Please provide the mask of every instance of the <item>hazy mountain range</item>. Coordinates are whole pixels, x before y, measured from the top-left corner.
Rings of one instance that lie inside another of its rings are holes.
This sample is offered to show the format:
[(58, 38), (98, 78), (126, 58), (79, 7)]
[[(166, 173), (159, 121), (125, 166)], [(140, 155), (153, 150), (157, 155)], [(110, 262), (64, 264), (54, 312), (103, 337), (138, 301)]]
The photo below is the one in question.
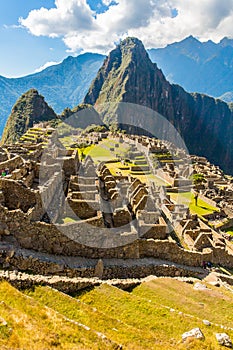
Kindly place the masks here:
[[(216, 97), (221, 97), (227, 101), (233, 101), (233, 41), (224, 37), (218, 45), (210, 41), (203, 43), (192, 37), (188, 37), (183, 41), (169, 45), (161, 49), (153, 49), (149, 50), (149, 54), (153, 62), (157, 63), (158, 67), (162, 69), (168, 81), (179, 84), (190, 92), (201, 92)], [(59, 114), (67, 107), (73, 108), (82, 101), (92, 81), (95, 77), (104, 60), (105, 56), (91, 53), (87, 53), (76, 57), (69, 56), (60, 64), (49, 67), (38, 73), (19, 78), (7, 78), (0, 76), (0, 92), (1, 96), (0, 115), (0, 136), (12, 107), (18, 98), (29, 89), (34, 88), (38, 90), (45, 98), (49, 105)]]
[(66, 107), (73, 107), (82, 101), (92, 81), (96, 75), (104, 59), (105, 56), (97, 54), (87, 53), (76, 57), (68, 57), (61, 63), (57, 65), (51, 66), (38, 73), (19, 78), (5, 78), (0, 76), (0, 93), (1, 97), (0, 112), (0, 135), (1, 135), (5, 124), (13, 106), (18, 98), (29, 89), (34, 88), (39, 91), (39, 93), (43, 95), (48, 103), (57, 113), (61, 113)]
[(227, 38), (223, 38), (218, 45), (210, 40), (203, 43), (191, 36), (182, 41), (169, 45), (165, 48), (148, 50), (152, 61), (157, 63), (158, 67), (162, 69), (166, 77), (170, 82), (179, 84), (189, 92), (197, 92), (204, 93), (208, 95), (221, 98), (227, 102), (233, 101), (233, 40)]

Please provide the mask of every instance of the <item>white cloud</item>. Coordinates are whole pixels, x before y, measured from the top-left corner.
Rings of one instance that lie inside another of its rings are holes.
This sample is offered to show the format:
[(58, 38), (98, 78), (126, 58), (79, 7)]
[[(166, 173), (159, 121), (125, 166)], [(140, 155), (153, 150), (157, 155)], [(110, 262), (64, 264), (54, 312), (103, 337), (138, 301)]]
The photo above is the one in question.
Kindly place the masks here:
[(33, 34), (38, 36), (41, 35), (53, 37), (61, 37), (70, 51), (74, 52), (82, 50), (100, 52), (104, 53), (113, 48), (115, 43), (128, 35), (135, 36), (141, 39), (144, 43), (146, 47), (154, 47), (163, 46), (169, 43), (180, 40), (190, 35), (194, 35), (201, 40), (206, 40), (210, 39), (217, 41), (226, 36), (233, 37), (233, 0), (144, 0), (118, 0), (114, 2), (107, 0), (102, 0), (103, 3), (109, 6), (108, 10), (103, 13), (97, 14), (92, 11), (85, 0), (55, 0), (56, 7), (51, 9), (42, 8), (38, 10), (31, 11), (26, 19), (20, 19), (20, 23), (25, 27)]
[(22, 25), (18, 25), (12, 24), (14, 25), (9, 25), (3, 24), (3, 28), (6, 29), (17, 29), (22, 28)]
[(45, 69), (51, 66), (56, 65), (62, 62), (50, 61), (48, 62), (47, 62), (43, 65), (35, 70), (34, 73), (36, 73), (40, 72)]
[(110, 0), (102, 0), (102, 3), (107, 6), (108, 6), (114, 1)]
[(20, 18), (19, 20), (20, 24), (29, 29), (31, 33), (37, 36), (43, 35), (45, 36), (54, 37), (63, 36), (74, 31), (78, 30), (78, 31), (95, 29), (94, 22), (93, 13), (88, 5), (87, 6), (86, 0), (55, 0), (56, 8), (48, 9), (42, 7), (41, 9), (37, 10), (32, 10), (26, 19)]

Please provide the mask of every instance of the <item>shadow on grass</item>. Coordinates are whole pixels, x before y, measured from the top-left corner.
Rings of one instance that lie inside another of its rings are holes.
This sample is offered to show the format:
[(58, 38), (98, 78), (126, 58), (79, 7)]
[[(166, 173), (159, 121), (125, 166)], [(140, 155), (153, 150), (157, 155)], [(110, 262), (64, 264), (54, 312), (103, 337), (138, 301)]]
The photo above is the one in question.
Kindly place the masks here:
[(209, 208), (204, 206), (201, 206), (197, 204), (196, 206), (195, 204), (195, 207), (200, 208), (205, 210), (209, 210)]

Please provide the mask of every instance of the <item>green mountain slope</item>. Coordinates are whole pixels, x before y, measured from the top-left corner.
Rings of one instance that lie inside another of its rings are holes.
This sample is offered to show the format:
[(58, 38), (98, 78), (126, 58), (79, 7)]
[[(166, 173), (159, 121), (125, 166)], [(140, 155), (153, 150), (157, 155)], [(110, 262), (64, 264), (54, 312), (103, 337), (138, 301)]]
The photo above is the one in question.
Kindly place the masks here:
[(57, 117), (55, 113), (51, 107), (46, 103), (43, 96), (39, 95), (38, 91), (34, 89), (31, 89), (20, 97), (17, 101), (13, 108), (11, 113), (7, 121), (2, 138), (2, 143), (11, 143), (17, 141), (27, 130), (29, 128), (33, 127), (34, 123), (42, 122), (51, 120)]
[(5, 350), (22, 349), (29, 350), (72, 349), (80, 349), (84, 350), (99, 349), (114, 349), (110, 342), (104, 340), (93, 331), (85, 328), (85, 326), (68, 319), (54, 309), (48, 308), (35, 300), (23, 294), (5, 282), (0, 282), (0, 296), (1, 300), (0, 307), (0, 348)]
[[(32, 291), (28, 292), (29, 296), (40, 303), (42, 307), (47, 306), (61, 315), (76, 322), (81, 323), (102, 334), (114, 344), (121, 344), (124, 349), (187, 349), (187, 343), (193, 349), (219, 349), (214, 333), (221, 332), (221, 326), (232, 328), (232, 303), (231, 292), (207, 285), (208, 289), (201, 291), (195, 290), (192, 285), (169, 278), (159, 278), (144, 283), (137, 287), (130, 293), (105, 284), (88, 291), (81, 291), (73, 298), (47, 287), (37, 287)], [(204, 341), (192, 340), (186, 343), (181, 342), (182, 333), (197, 327), (201, 329), (205, 337)], [(202, 323), (206, 318), (212, 325), (208, 327)], [(233, 330), (225, 330), (232, 338)], [(179, 290), (183, 291), (181, 299)]]
[[(207, 283), (199, 281), (198, 284), (206, 287), (201, 289), (195, 289), (195, 284), (182, 282), (171, 278), (150, 278), (129, 292), (125, 291), (106, 284), (87, 290), (78, 291), (76, 295), (69, 296), (50, 287), (38, 286), (28, 289), (18, 290), (5, 281), (0, 281), (0, 348), (7, 350), (19, 349), (30, 350), (39, 350), (62, 349), (66, 350), (83, 349), (109, 349), (144, 350), (170, 349), (217, 350), (222, 348), (217, 342), (214, 334), (226, 332), (232, 340), (233, 334), (232, 322), (233, 322), (232, 310), (233, 304), (231, 287), (215, 287)], [(202, 340), (191, 339), (182, 343), (182, 334), (198, 326), (206, 337)], [(209, 325), (204, 324), (202, 320), (209, 320)]]
[(84, 104), (80, 104), (72, 109), (67, 108), (63, 111), (61, 115), (61, 119), (65, 118), (64, 119), (66, 124), (70, 125), (72, 127), (77, 129), (79, 128), (84, 129), (91, 125), (97, 125), (99, 126), (104, 124), (96, 110), (94, 109), (92, 105)]

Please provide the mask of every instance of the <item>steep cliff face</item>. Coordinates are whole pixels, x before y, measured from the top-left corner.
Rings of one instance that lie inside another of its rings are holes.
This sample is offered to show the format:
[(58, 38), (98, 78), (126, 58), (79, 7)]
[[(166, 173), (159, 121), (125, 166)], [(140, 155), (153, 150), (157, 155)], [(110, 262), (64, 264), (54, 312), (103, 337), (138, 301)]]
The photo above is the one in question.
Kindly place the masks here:
[(128, 102), (148, 107), (159, 113), (172, 123), (180, 133), (184, 140), (188, 148), (190, 153), (206, 156), (210, 161), (220, 165), (227, 173), (233, 173), (233, 116), (232, 112), (227, 104), (219, 100), (200, 94), (189, 94), (184, 89), (177, 85), (171, 85), (165, 78), (162, 72), (158, 69), (156, 64), (152, 63), (141, 41), (135, 38), (127, 38), (114, 50), (110, 54), (106, 59), (95, 80), (94, 80), (84, 101), (94, 105), (103, 113), (106, 122), (118, 121), (116, 111), (118, 102)]
[(38, 91), (34, 89), (31, 89), (20, 97), (17, 101), (15, 105), (13, 106), (12, 111), (8, 119), (3, 133), (2, 140), (1, 139), (2, 144), (7, 143), (15, 142), (31, 127), (36, 123), (44, 121), (48, 121), (57, 118), (56, 114), (53, 110), (45, 101), (43, 96), (39, 95)]

